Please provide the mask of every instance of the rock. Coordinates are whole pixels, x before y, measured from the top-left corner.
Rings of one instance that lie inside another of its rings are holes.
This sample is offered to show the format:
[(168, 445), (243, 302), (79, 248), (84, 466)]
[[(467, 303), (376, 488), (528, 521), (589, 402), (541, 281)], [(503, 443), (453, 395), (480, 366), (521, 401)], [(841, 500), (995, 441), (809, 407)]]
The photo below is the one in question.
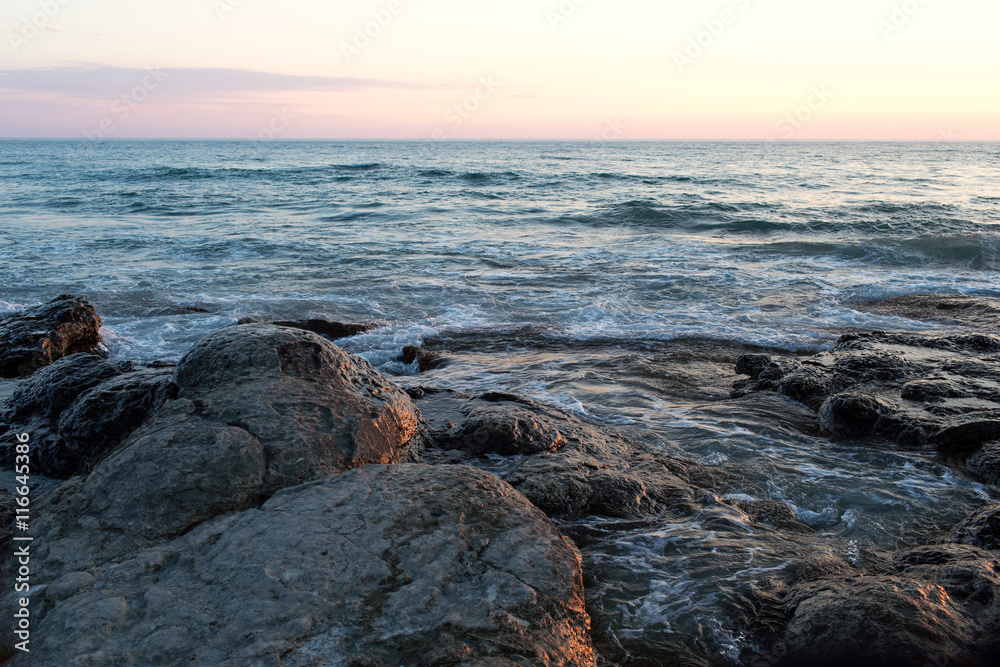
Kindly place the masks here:
[(269, 492), (325, 475), (372, 463), (392, 463), (413, 457), (411, 443), (420, 418), (409, 397), (360, 358), (350, 354), (315, 333), (274, 325), (254, 324), (225, 328), (202, 339), (179, 362), (174, 379), (179, 388), (179, 398), (191, 401), (201, 416), (219, 424), (242, 428), (262, 443), (267, 461), (265, 485)]
[[(350, 324), (317, 319), (310, 319), (299, 321), (283, 321), (271, 322), (273, 325), (309, 331), (333, 340), (351, 337), (376, 329), (376, 325), (364, 324)], [(237, 325), (258, 324), (264, 323), (260, 319), (247, 317), (239, 320)]]
[(73, 542), (96, 541), (95, 531), (78, 530), (71, 538), (46, 535), (44, 551), (37, 552), (39, 587), (48, 586), (33, 618), (32, 664), (164, 665), (168, 664), (381, 666), (386, 665), (487, 665), (594, 666), (597, 660), (590, 640), (579, 554), (544, 515), (498, 478), (466, 466), (371, 465), (281, 491), (260, 507), (219, 516), (178, 537), (139, 550), (118, 562), (97, 551), (92, 566), (58, 574), (57, 557), (70, 552)]
[(403, 348), (401, 356), (397, 358), (397, 361), (407, 364), (412, 364), (416, 362), (419, 371), (424, 372), (438, 368), (446, 365), (446, 360), (435, 353), (420, 347), (414, 346), (408, 346)]
[(847, 392), (828, 398), (819, 409), (819, 421), (823, 434), (837, 438), (869, 436), (880, 432), (884, 425), (886, 418), (890, 417), (898, 411), (898, 407), (887, 400), (871, 394), (856, 392)]
[(749, 377), (755, 381), (760, 375), (772, 362), (772, 356), (765, 354), (749, 354), (739, 356), (736, 360), (735, 372), (739, 375), (745, 375)]
[[(19, 386), (7, 404), (5, 411), (1, 419), (11, 430), (30, 433), (32, 437), (32, 469), (35, 474), (58, 475), (75, 465), (64, 461), (65, 449), (58, 425), (61, 413), (66, 410), (83, 394), (104, 382), (121, 374), (120, 370), (100, 357), (88, 354), (75, 354), (63, 358), (37, 372)], [(14, 460), (14, 442), (4, 442), (0, 447), (0, 463), (10, 466)]]
[[(175, 391), (171, 372), (150, 370), (123, 372), (124, 365), (114, 365), (94, 355), (76, 354), (64, 358), (37, 372), (20, 386), (8, 405), (7, 419), (11, 429), (31, 433), (33, 442), (33, 468), (36, 473), (64, 479), (84, 471), (95, 460), (116, 447)], [(8, 443), (1, 456), (4, 461), (12, 460)]]
[(993, 555), (983, 549), (965, 544), (951, 544), (926, 545), (894, 554), (891, 561), (893, 566), (897, 571), (904, 572), (911, 568), (922, 566), (937, 566), (956, 562), (994, 559)]
[(453, 441), (447, 448), (465, 451), (475, 456), (482, 456), (491, 453), (506, 456), (521, 454), (529, 455), (547, 451), (556, 451), (566, 444), (566, 439), (558, 429), (558, 424), (536, 411), (520, 407), (516, 404), (491, 402), (481, 399), (477, 404), (473, 404), (466, 410), (461, 426), (446, 438)]
[(184, 400), (170, 402), (154, 422), (136, 433), (125, 446), (112, 453), (85, 481), (82, 495), (86, 500), (79, 514), (98, 519), (100, 528), (148, 539), (169, 537), (180, 534), (201, 522), (229, 511), (246, 509), (260, 502), (264, 496), (265, 454), (260, 441), (241, 428), (219, 424), (199, 416), (193, 404)]
[(867, 310), (901, 316), (913, 319), (958, 323), (982, 329), (1000, 329), (1000, 299), (985, 297), (977, 297), (957, 295), (918, 294), (890, 298), (876, 303), (863, 306)]
[(913, 370), (903, 355), (883, 350), (867, 350), (847, 351), (851, 348), (844, 347), (838, 356), (834, 368), (834, 373), (840, 377), (842, 382), (847, 381), (855, 383), (881, 383), (897, 381), (912, 375)]
[[(166, 401), (176, 396), (177, 388), (173, 381), (173, 371), (150, 369), (126, 373), (103, 382), (78, 398), (71, 407), (62, 413), (59, 422), (59, 432), (65, 444), (60, 456), (69, 474), (80, 471), (89, 463), (115, 448)], [(74, 460), (81, 464), (72, 465)]]
[(936, 449), (946, 454), (966, 452), (993, 440), (1000, 440), (1000, 372), (996, 354), (1000, 349), (1000, 336), (979, 333), (938, 335), (876, 332), (843, 335), (832, 351), (802, 360), (777, 360), (764, 354), (741, 357), (736, 370), (751, 375), (753, 379), (734, 382), (732, 396), (744, 398), (747, 394), (775, 391), (817, 411), (823, 435), (834, 438), (878, 438), (907, 448)]
[[(471, 462), (494, 472), (523, 494), (550, 517), (568, 519), (591, 515), (621, 518), (635, 518), (667, 512), (681, 516), (693, 512), (695, 491), (685, 480), (690, 465), (663, 454), (649, 451), (627, 439), (585, 423), (572, 415), (516, 395), (493, 392), (474, 398), (451, 392), (422, 393), (418, 404), (430, 427), (428, 437), (432, 450), (460, 450), (480, 460)], [(431, 454), (424, 454), (426, 460), (439, 460)], [(509, 457), (506, 462), (496, 463), (497, 457)]]
[(802, 585), (794, 588), (789, 598), (789, 611), (792, 617), (785, 634), (787, 653), (784, 663), (789, 665), (909, 667), (928, 664), (971, 665), (981, 664), (973, 644), (976, 625), (940, 586), (898, 577), (872, 576)]
[(968, 414), (953, 420), (933, 436), (933, 440), (940, 451), (966, 451), (974, 449), (988, 442), (1000, 440), (1000, 414), (991, 412)]
[(753, 501), (735, 501), (735, 505), (746, 514), (749, 520), (755, 523), (766, 525), (794, 532), (812, 532), (812, 530), (797, 517), (792, 509), (787, 504), (770, 500), (757, 500)]
[(29, 308), (23, 311), (0, 320), (0, 378), (27, 377), (37, 370), (71, 354), (94, 351), (100, 343), (101, 318), (86, 300), (76, 297), (63, 295), (46, 304)]
[(979, 475), (986, 482), (993, 485), (1000, 485), (1000, 442), (992, 442), (987, 444), (970, 456), (967, 461), (967, 465), (969, 469)]
[(993, 504), (982, 508), (952, 529), (949, 538), (952, 542), (969, 545), (990, 550), (1000, 550), (1000, 504)]
[(827, 397), (831, 394), (835, 385), (827, 369), (813, 366), (806, 366), (782, 378), (776, 387), (779, 393), (818, 411)]

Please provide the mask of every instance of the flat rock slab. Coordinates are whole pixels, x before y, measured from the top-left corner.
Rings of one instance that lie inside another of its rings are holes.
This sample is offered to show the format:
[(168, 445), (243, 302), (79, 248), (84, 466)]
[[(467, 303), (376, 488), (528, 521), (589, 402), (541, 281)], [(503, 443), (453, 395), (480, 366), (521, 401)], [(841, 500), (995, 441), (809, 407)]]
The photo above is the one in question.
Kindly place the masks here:
[[(464, 466), (435, 467), (413, 464), (368, 466), (279, 492), (259, 508), (218, 517), (177, 538), (139, 550), (122, 561), (102, 561), (94, 532), (77, 531), (70, 537), (50, 535), (38, 556), (39, 589), (33, 627), (32, 664), (71, 665), (266, 665), (352, 667), (396, 665), (522, 664), (571, 667), (595, 665), (578, 553), (545, 516), (508, 485), (488, 473)], [(97, 560), (89, 567), (67, 572), (59, 556), (75, 549), (91, 550)], [(29, 663), (18, 655), (14, 665)]]

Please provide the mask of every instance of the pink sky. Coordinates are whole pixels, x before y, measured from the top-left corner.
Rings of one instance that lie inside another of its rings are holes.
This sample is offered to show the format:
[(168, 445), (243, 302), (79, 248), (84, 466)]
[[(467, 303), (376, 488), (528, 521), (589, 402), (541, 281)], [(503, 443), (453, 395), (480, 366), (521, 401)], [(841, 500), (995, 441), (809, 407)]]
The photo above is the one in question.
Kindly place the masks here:
[(1000, 20), (999, 3), (976, 0), (883, 2), (870, 0), (842, 0), (836, 4), (787, 0), (724, 0), (708, 4), (661, 0), (511, 0), (502, 4), (453, 0), (396, 0), (344, 3), (298, 0), (279, 9), (260, 0), (148, 0), (142, 3), (10, 0), (0, 20), (0, 137), (136, 137), (427, 138), (1000, 140), (1000, 47), (993, 33)]

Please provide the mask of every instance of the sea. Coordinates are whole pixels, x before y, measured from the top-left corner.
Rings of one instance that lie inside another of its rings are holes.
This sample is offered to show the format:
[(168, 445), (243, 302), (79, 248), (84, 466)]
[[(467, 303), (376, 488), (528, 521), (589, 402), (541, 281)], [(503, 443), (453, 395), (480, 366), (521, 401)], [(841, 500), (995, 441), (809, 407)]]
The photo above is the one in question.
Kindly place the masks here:
[[(835, 443), (772, 420), (741, 414), (726, 400), (736, 353), (766, 348), (797, 356), (826, 351), (847, 330), (948, 331), (948, 326), (871, 313), (866, 304), (905, 294), (942, 293), (1000, 297), (1000, 143), (217, 141), (0, 140), (0, 315), (65, 294), (85, 296), (100, 312), (112, 359), (175, 363), (199, 337), (245, 317), (373, 322), (379, 328), (338, 343), (404, 385), (431, 385), (475, 393), (498, 389), (530, 396), (709, 467), (741, 466), (750, 476), (734, 498), (781, 500), (847, 558), (913, 543), (954, 523), (992, 491), (931, 456), (861, 443)], [(596, 518), (563, 528), (599, 546), (584, 551), (595, 632), (623, 646), (679, 646), (736, 662), (747, 641), (730, 622), (736, 591), (787, 565), (780, 556), (745, 541), (705, 540), (698, 520), (613, 528)], [(425, 373), (396, 359), (408, 345), (427, 345), (447, 357), (448, 364)]]

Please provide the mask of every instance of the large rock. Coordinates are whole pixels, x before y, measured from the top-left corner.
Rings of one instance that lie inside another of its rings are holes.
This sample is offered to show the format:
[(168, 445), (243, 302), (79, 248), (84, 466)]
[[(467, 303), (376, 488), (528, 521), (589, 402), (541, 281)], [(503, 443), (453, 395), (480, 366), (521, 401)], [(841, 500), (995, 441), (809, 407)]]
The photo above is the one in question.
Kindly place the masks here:
[[(517, 492), (490, 474), (463, 466), (436, 467), (403, 464), (368, 466), (281, 491), (259, 507), (219, 516), (176, 538), (134, 552), (120, 561), (97, 549), (100, 531), (78, 529), (39, 535), (31, 665), (325, 665), (333, 667), (380, 667), (386, 665), (529, 665), (577, 667), (595, 665), (578, 553), (550, 521)], [(244, 435), (217, 429), (200, 437), (202, 446), (246, 454), (246, 471), (260, 464), (251, 462), (252, 441)], [(110, 482), (84, 491), (93, 503), (98, 493), (111, 490)], [(91, 562), (73, 558), (74, 549), (91, 553)], [(191, 437), (202, 428), (191, 415)], [(43, 509), (57, 512), (65, 499)], [(28, 664), (26, 657), (17, 656), (14, 665)], [(221, 472), (209, 484), (221, 482)]]
[(785, 634), (787, 654), (784, 664), (795, 665), (878, 667), (909, 667), (937, 664), (960, 666), (983, 665), (973, 643), (977, 627), (973, 621), (941, 586), (904, 577), (872, 576), (802, 585), (795, 588), (789, 598), (792, 617)]
[(248, 432), (263, 445), (267, 466), (264, 486), (270, 491), (367, 464), (397, 462), (413, 456), (411, 442), (419, 424), (419, 415), (407, 394), (381, 376), (364, 360), (348, 353), (315, 333), (261, 323), (225, 328), (199, 341), (181, 360), (174, 375), (181, 399), (189, 400), (199, 415), (217, 424), (238, 427)]
[(100, 343), (101, 318), (86, 300), (76, 297), (63, 295), (46, 304), (29, 308), (23, 311), (0, 320), (0, 378), (25, 377), (65, 356), (80, 352), (92, 352)]

